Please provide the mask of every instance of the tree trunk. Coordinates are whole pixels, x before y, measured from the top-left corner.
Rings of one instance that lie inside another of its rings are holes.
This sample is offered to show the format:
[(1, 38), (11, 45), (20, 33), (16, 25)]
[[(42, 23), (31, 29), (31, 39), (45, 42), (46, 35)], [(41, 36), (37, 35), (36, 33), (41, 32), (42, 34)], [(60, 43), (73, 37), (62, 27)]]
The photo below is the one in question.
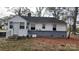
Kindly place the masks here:
[(71, 24), (69, 24), (69, 29), (68, 40), (70, 38), (71, 32)]
[(75, 7), (74, 16), (74, 18), (73, 23), (74, 21), (73, 26), (73, 34), (76, 35), (76, 23), (78, 11), (78, 7)]
[(19, 8), (18, 15), (21, 16), (21, 8)]

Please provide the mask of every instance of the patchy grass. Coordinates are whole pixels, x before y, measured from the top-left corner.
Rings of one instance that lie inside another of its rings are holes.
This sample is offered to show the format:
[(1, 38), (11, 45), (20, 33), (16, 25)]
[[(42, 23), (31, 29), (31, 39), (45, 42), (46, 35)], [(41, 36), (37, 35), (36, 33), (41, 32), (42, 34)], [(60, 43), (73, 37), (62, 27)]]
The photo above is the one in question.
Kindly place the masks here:
[(28, 38), (30, 39), (24, 38), (23, 40), (23, 38), (19, 40), (15, 40), (11, 39), (7, 40), (3, 39), (5, 40), (0, 40), (0, 50), (3, 51), (79, 51), (79, 40), (77, 39), (72, 38), (65, 40), (67, 39), (60, 39), (46, 38)]

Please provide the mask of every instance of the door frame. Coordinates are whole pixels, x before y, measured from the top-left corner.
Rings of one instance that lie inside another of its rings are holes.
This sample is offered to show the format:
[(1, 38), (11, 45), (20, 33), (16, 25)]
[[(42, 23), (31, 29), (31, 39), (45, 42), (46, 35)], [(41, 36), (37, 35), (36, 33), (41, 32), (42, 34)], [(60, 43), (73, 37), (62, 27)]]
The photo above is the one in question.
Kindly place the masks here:
[(13, 22), (13, 35), (19, 35), (19, 22)]

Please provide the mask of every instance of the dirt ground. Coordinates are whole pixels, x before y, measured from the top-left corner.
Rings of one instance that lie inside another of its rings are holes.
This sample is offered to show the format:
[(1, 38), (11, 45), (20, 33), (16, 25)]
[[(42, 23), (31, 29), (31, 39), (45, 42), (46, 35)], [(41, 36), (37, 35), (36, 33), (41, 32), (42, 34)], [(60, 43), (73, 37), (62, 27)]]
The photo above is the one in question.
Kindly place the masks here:
[[(60, 38), (62, 39), (58, 38), (37, 38), (37, 40), (35, 40), (35, 42), (39, 43), (42, 42), (40, 43), (46, 44), (50, 46), (54, 46), (55, 49), (54, 50), (79, 50), (79, 36), (76, 36), (72, 35), (70, 39), (68, 39)], [(51, 48), (50, 50), (52, 50)], [(63, 48), (64, 48), (65, 49), (63, 49)]]
[(37, 40), (35, 41), (40, 42), (44, 42), (48, 44), (68, 44), (66, 43), (73, 44), (71, 43), (75, 44), (79, 44), (79, 36), (75, 36), (73, 35), (69, 38), (71, 39), (63, 38), (37, 38)]
[[(3, 51), (79, 51), (79, 36), (78, 35), (76, 36), (72, 35), (70, 39), (60, 38), (62, 39), (58, 38), (31, 38), (27, 39), (27, 38), (23, 40), (22, 39), (20, 40), (13, 40), (11, 41), (3, 39), (4, 40), (0, 40), (0, 50)], [(2, 38), (1, 37), (1, 39), (2, 39)]]

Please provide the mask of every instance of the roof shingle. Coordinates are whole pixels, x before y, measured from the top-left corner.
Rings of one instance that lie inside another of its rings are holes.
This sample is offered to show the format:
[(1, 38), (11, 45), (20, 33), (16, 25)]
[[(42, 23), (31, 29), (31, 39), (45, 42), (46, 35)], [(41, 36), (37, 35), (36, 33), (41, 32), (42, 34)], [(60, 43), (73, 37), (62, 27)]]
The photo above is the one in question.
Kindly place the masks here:
[(57, 20), (56, 18), (50, 17), (32, 17), (20, 16), (23, 18), (29, 21), (30, 22), (52, 22), (65, 23), (65, 24), (67, 23), (61, 20)]

